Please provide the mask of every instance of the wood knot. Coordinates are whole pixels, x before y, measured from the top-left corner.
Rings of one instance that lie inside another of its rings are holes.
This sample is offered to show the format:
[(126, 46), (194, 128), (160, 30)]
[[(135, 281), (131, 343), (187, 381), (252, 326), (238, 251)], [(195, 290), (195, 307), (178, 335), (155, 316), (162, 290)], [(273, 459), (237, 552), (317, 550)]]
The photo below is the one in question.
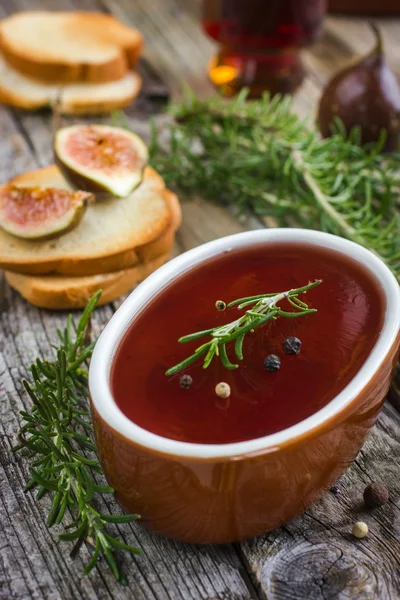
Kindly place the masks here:
[(385, 595), (386, 590), (381, 590), (382, 582), (378, 583), (374, 573), (374, 566), (363, 552), (355, 549), (353, 545), (341, 548), (337, 545), (325, 543), (314, 545), (305, 542), (302, 544), (286, 548), (276, 555), (272, 561), (267, 561), (263, 566), (261, 575), (263, 588), (268, 590), (267, 597), (271, 600), (325, 600), (329, 598), (366, 600), (389, 597)]

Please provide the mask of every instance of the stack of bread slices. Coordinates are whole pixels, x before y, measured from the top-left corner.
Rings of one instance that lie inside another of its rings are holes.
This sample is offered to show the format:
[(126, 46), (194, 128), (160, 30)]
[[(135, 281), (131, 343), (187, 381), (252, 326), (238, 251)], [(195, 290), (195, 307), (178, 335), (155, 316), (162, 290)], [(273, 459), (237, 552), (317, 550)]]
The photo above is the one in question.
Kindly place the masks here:
[[(49, 206), (45, 204), (36, 210), (39, 194), (51, 191), (68, 190), (72, 193), (76, 188), (65, 177), (58, 166), (53, 165), (19, 175), (0, 188), (0, 268), (5, 269), (7, 282), (28, 301), (40, 307), (54, 309), (82, 308), (97, 289), (103, 289), (100, 303), (107, 303), (130, 291), (133, 287), (166, 261), (172, 248), (175, 234), (181, 219), (180, 205), (176, 196), (166, 188), (163, 180), (150, 166), (145, 166), (145, 159), (135, 188), (122, 198), (111, 194), (92, 194), (96, 198), (85, 209), (78, 223), (52, 235), (34, 239), (20, 237), (24, 228), (36, 228), (38, 218), (44, 224), (49, 222)], [(86, 155), (95, 128), (99, 139), (108, 135), (111, 140), (112, 135), (123, 137), (122, 131), (105, 125), (68, 127), (68, 132), (82, 129), (85, 140), (89, 139), (86, 149)], [(59, 207), (52, 199), (51, 213), (57, 217)], [(141, 147), (134, 134), (130, 134), (139, 151)], [(19, 233), (10, 229), (10, 218), (12, 226), (19, 228)], [(4, 217), (8, 209), (8, 227)], [(25, 195), (30, 196), (27, 207)], [(87, 172), (87, 167), (83, 166), (81, 172)], [(146, 156), (145, 145), (141, 142)]]
[(33, 110), (48, 106), (57, 106), (58, 111), (67, 114), (96, 114), (127, 106), (137, 95), (141, 87), (141, 78), (134, 70), (141, 53), (143, 38), (137, 30), (127, 26), (110, 15), (92, 12), (64, 12), (27, 11), (16, 13), (0, 21), (0, 103), (28, 110)]

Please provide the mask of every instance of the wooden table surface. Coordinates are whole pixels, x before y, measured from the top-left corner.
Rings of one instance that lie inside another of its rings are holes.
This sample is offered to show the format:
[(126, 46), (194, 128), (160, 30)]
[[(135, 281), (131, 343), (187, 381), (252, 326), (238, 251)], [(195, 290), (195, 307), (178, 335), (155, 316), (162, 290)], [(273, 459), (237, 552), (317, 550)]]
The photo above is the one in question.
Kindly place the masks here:
[[(123, 556), (123, 566), (128, 575), (129, 587), (118, 586), (104, 563), (88, 577), (82, 577), (83, 561), (89, 560), (86, 548), (74, 562), (68, 556), (68, 545), (57, 541), (56, 528), (49, 531), (45, 524), (50, 501), (45, 498), (36, 503), (32, 493), (23, 493), (22, 488), (28, 477), (27, 462), (9, 451), (14, 443), (19, 420), (18, 411), (29, 403), (21, 385), (27, 366), (38, 356), (46, 359), (52, 355), (51, 344), (57, 342), (56, 329), (65, 323), (65, 314), (41, 311), (29, 305), (10, 289), (0, 274), (0, 599), (119, 599), (162, 600), (201, 599), (240, 600), (261, 598), (271, 600), (326, 600), (330, 599), (393, 600), (400, 597), (400, 414), (387, 402), (368, 440), (351, 467), (338, 483), (337, 493), (329, 492), (306, 513), (278, 530), (244, 543), (218, 547), (193, 547), (148, 534), (136, 524), (119, 526), (120, 539), (143, 548), (144, 556), (136, 560), (127, 555)], [(122, 19), (137, 26), (145, 35), (144, 91), (136, 106), (128, 111), (131, 126), (146, 138), (149, 134), (148, 115), (158, 111), (165, 89), (153, 72), (160, 73), (172, 96), (179, 96), (181, 82), (186, 81), (201, 97), (214, 92), (205, 75), (205, 66), (214, 46), (202, 33), (198, 20), (199, 0), (4, 0), (0, 4), (0, 16), (21, 9), (44, 8), (82, 9), (110, 11)], [(354, 56), (371, 48), (372, 38), (364, 19), (332, 17), (326, 19), (322, 39), (304, 56), (309, 73), (293, 104), (301, 115), (314, 112), (322, 86), (329, 76)], [(1, 183), (17, 173), (52, 162), (50, 113), (30, 114), (0, 107)], [(264, 224), (251, 217), (239, 223), (227, 210), (197, 198), (183, 203), (183, 224), (177, 235), (175, 252), (179, 253), (208, 240)], [(391, 490), (391, 501), (375, 512), (365, 512), (362, 503), (362, 490), (371, 480), (382, 480)], [(400, 20), (382, 21), (389, 61), (400, 72)], [(114, 304), (97, 310), (94, 320), (95, 334), (99, 333), (118, 305)], [(366, 520), (370, 529), (368, 537), (357, 542), (349, 533), (356, 520)], [(114, 503), (111, 498), (101, 509), (113, 511)]]

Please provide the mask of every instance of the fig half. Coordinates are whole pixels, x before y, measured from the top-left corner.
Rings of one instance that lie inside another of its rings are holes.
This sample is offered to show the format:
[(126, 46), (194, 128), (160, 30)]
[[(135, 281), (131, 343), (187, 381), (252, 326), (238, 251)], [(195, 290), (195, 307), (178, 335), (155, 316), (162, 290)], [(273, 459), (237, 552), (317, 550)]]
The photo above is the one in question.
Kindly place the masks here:
[(145, 144), (137, 135), (125, 129), (104, 125), (75, 125), (57, 130), (54, 141), (54, 149), (56, 160), (65, 177), (78, 188), (98, 193), (104, 192), (120, 198), (128, 196), (142, 181), (143, 172), (148, 160), (148, 152)]
[(41, 240), (51, 238), (66, 232), (76, 226), (83, 215), (85, 208), (89, 201), (94, 201), (94, 195), (85, 191), (71, 192), (65, 189), (33, 187), (20, 187), (13, 185), (2, 185), (0, 189), (0, 227), (9, 233), (17, 237), (30, 240)]

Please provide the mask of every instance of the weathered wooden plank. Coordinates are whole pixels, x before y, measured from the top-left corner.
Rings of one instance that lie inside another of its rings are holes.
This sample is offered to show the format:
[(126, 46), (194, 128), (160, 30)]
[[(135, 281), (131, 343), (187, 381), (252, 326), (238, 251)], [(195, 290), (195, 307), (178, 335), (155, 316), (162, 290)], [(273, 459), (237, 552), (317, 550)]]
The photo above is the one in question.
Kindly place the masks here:
[[(320, 600), (331, 598), (366, 600), (377, 599), (391, 600), (400, 596), (400, 486), (397, 460), (400, 450), (400, 416), (390, 405), (386, 405), (376, 425), (355, 462), (339, 481), (337, 493), (328, 493), (306, 513), (279, 530), (241, 545), (244, 556), (251, 566), (255, 580), (268, 600)], [(391, 501), (382, 508), (372, 511), (365, 510), (362, 498), (364, 487), (372, 481), (383, 481), (391, 491)], [(355, 540), (351, 534), (352, 524), (359, 520), (366, 521), (371, 533), (362, 540)]]
[[(311, 78), (315, 78), (318, 86), (324, 86), (333, 75), (372, 50), (375, 39), (367, 20), (355, 17), (349, 18), (329, 16), (325, 21), (321, 36), (311, 48), (304, 51), (304, 61)], [(400, 50), (397, 42), (399, 29), (398, 20), (380, 19), (374, 19), (382, 31), (385, 52), (388, 63), (395, 73), (400, 74)]]
[[(367, 20), (366, 19), (354, 17), (350, 19), (335, 16), (328, 19), (326, 25), (326, 29), (333, 38), (336, 38), (342, 46), (347, 46), (355, 58), (367, 53), (374, 47), (374, 42), (375, 38)], [(400, 73), (400, 48), (398, 43), (399, 35), (399, 20), (392, 18), (374, 18), (373, 21), (378, 25), (382, 32), (385, 54), (390, 65), (397, 73)]]
[[(130, 598), (133, 590), (134, 597), (146, 599), (155, 598), (221, 598), (244, 599), (257, 597), (234, 548), (193, 548), (151, 535), (136, 526), (124, 526), (120, 531), (121, 539), (144, 548), (144, 557), (135, 562), (129, 557), (123, 557), (123, 565), (129, 573), (130, 588), (125, 590), (116, 584), (107, 568), (100, 568), (88, 578), (79, 577), (89, 556), (85, 549), (73, 563), (68, 557), (67, 546), (58, 544), (54, 534), (47, 531), (45, 524), (49, 501), (45, 498), (37, 504), (31, 493), (25, 494), (21, 490), (28, 475), (26, 461), (10, 453), (11, 446), (15, 441), (18, 419), (17, 411), (28, 403), (21, 384), (26, 367), (36, 356), (51, 357), (51, 344), (57, 343), (56, 328), (65, 325), (65, 315), (46, 313), (29, 306), (8, 288), (3, 279), (1, 293), (2, 332), (0, 350), (2, 432), (0, 437), (1, 497), (4, 507), (0, 520), (5, 541), (1, 546), (0, 596), (15, 598)], [(43, 113), (33, 115), (2, 110), (0, 116), (3, 162), (0, 175), (2, 181), (16, 173), (49, 163), (52, 159), (51, 137), (52, 129), (49, 114)], [(112, 314), (112, 307), (97, 310), (93, 321), (94, 335), (98, 334)], [(224, 233), (238, 231), (237, 223), (222, 209), (213, 206), (221, 219), (224, 214), (229, 226)], [(194, 231), (198, 213), (191, 211), (188, 203), (185, 220), (189, 223), (189, 230)], [(119, 510), (114, 500), (99, 501), (99, 508), (115, 512)], [(143, 125), (141, 112), (135, 110), (133, 124), (137, 130)], [(216, 236), (214, 232), (199, 237), (198, 243)], [(32, 8), (21, 1), (14, 4), (18, 8)], [(149, 128), (147, 122), (141, 133), (148, 137)], [(183, 251), (184, 246), (177, 244), (177, 252)], [(224, 235), (223, 223), (219, 234)], [(206, 204), (200, 200), (195, 205)], [(188, 241), (191, 235), (183, 235)]]
[[(32, 493), (24, 494), (22, 489), (28, 475), (26, 462), (18, 455), (10, 454), (10, 448), (15, 441), (18, 419), (17, 411), (28, 403), (21, 384), (27, 366), (36, 356), (51, 357), (51, 344), (57, 341), (56, 328), (65, 324), (65, 315), (46, 313), (28, 305), (9, 289), (3, 281), (1, 299), (1, 340), (0, 369), (2, 382), (0, 403), (2, 416), (0, 441), (1, 481), (1, 497), (4, 508), (0, 518), (6, 542), (1, 548), (4, 580), (0, 580), (0, 589), (8, 589), (11, 598), (37, 597), (42, 598), (130, 598), (130, 591), (122, 589), (114, 582), (108, 569), (99, 569), (88, 578), (80, 578), (84, 560), (88, 560), (88, 553), (84, 550), (81, 556), (73, 562), (69, 559), (66, 546), (57, 543), (54, 533), (47, 532), (45, 524), (49, 501), (45, 498), (36, 504)], [(242, 564), (233, 548), (192, 548), (151, 535), (137, 526), (128, 525), (120, 529), (121, 538), (143, 548), (145, 555), (134, 564), (132, 558), (124, 557), (123, 562), (136, 598), (250, 598), (255, 596), (242, 574)], [(35, 167), (35, 160), (23, 138), (19, 136), (14, 121), (6, 111), (1, 111), (0, 130), (3, 141), (3, 166), (0, 172), (2, 180), (16, 172)], [(38, 141), (39, 134), (50, 136), (50, 130), (36, 129), (35, 141), (38, 161), (44, 163), (48, 157), (47, 144)], [(113, 312), (109, 306), (96, 311), (94, 319), (94, 335), (98, 334)], [(115, 512), (119, 510), (114, 500), (99, 503), (100, 507)], [(18, 583), (18, 589), (11, 588)]]
[[(87, 578), (79, 578), (82, 566), (81, 558), (72, 563), (67, 556), (66, 546), (60, 546), (44, 525), (49, 504), (46, 498), (36, 504), (31, 494), (24, 495), (21, 490), (27, 475), (26, 463), (9, 452), (17, 427), (16, 411), (27, 401), (20, 385), (26, 365), (38, 355), (50, 356), (50, 344), (56, 341), (56, 327), (65, 323), (65, 316), (39, 311), (19, 299), (2, 281), (0, 291), (1, 328), (0, 345), (0, 412), (1, 416), (0, 455), (0, 497), (3, 504), (0, 513), (0, 597), (11, 598), (205, 598), (255, 598), (256, 594), (239, 557), (231, 548), (193, 548), (150, 535), (135, 525), (120, 528), (121, 539), (142, 546), (146, 556), (134, 562), (124, 556), (124, 564), (129, 572), (130, 589), (124, 590), (115, 584), (107, 570), (98, 570)], [(399, 522), (400, 490), (396, 477), (397, 471), (390, 458), (399, 454), (399, 417), (387, 406), (369, 440), (353, 466), (341, 479), (338, 495), (328, 494), (307, 513), (280, 530), (236, 547), (262, 597), (270, 599), (309, 600), (331, 598), (378, 598), (384, 600), (399, 597)], [(63, 0), (62, 7), (91, 9), (101, 6), (113, 10), (121, 17), (136, 24), (145, 34), (147, 45), (146, 55), (165, 78), (173, 94), (179, 95), (181, 81), (185, 80), (201, 95), (213, 91), (206, 78), (205, 67), (214, 46), (201, 32), (198, 22), (199, 1), (178, 0), (153, 1), (101, 0), (101, 4), (90, 0)], [(48, 115), (28, 115), (1, 111), (0, 116), (2, 163), (0, 170), (2, 181), (8, 176), (51, 160), (51, 129)], [(339, 60), (347, 61), (359, 47), (353, 21), (333, 21), (329, 18), (327, 33), (318, 44), (304, 55), (311, 74), (295, 99), (295, 109), (305, 115), (314, 110), (321, 84), (330, 74)], [(258, 225), (253, 220), (240, 224), (223, 208), (196, 199), (184, 205), (184, 222), (177, 239), (176, 253), (210, 239)], [(384, 479), (392, 491), (392, 502), (375, 513), (358, 512), (363, 487), (371, 479)], [(370, 524), (371, 536), (355, 543), (349, 535), (351, 524), (360, 517)], [(149, 125), (142, 120), (154, 108), (141, 110), (137, 107), (128, 113), (132, 124), (146, 139)], [(93, 332), (98, 333), (112, 314), (112, 306), (96, 311)], [(32, 0), (16, 0), (14, 6), (32, 8)], [(107, 500), (103, 506), (113, 511), (119, 510), (113, 501)], [(53, 0), (44, 0), (35, 6), (55, 7)]]
[(207, 62), (214, 50), (215, 45), (201, 32), (198, 8), (193, 4), (194, 12), (188, 12), (183, 5), (171, 0), (157, 1), (150, 4), (147, 0), (100, 0), (103, 6), (125, 21), (134, 25), (144, 33), (145, 43), (144, 55), (159, 73), (164, 75), (171, 93), (175, 96), (180, 95), (182, 82), (186, 83), (201, 97), (213, 92), (212, 86), (204, 75)]

